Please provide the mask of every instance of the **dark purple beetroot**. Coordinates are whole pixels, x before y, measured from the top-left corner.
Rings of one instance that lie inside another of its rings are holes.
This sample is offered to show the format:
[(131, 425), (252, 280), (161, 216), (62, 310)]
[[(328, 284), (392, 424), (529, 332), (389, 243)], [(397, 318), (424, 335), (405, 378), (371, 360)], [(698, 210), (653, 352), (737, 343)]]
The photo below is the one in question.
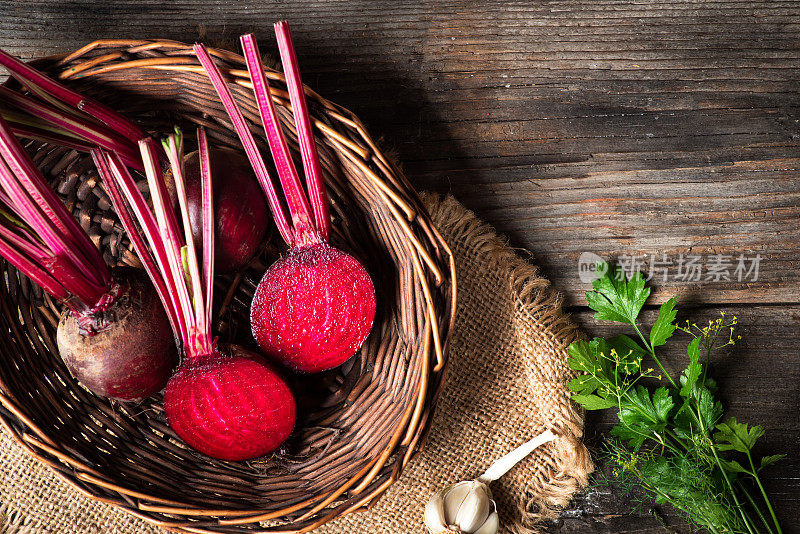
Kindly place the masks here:
[[(210, 154), (212, 177), (215, 220), (215, 268), (217, 272), (225, 273), (238, 271), (247, 265), (259, 251), (264, 240), (270, 219), (264, 196), (247, 158), (233, 150), (221, 149), (211, 149)], [(187, 186), (187, 194), (190, 218), (195, 243), (200, 246), (202, 239), (202, 227), (200, 223), (202, 216), (201, 187), (198, 151), (187, 154), (184, 160), (184, 174)]]
[[(61, 358), (73, 376), (82, 384), (95, 393), (125, 401), (141, 400), (161, 390), (167, 382), (171, 371), (177, 364), (177, 349), (173, 332), (162, 304), (151, 282), (138, 270), (125, 268), (113, 270), (114, 281), (121, 285), (121, 292), (108, 309), (89, 318), (83, 318), (80, 326), (75, 312), (67, 309), (62, 315), (57, 330), (57, 344)], [(85, 326), (87, 320), (93, 323), (98, 332), (87, 336)]]
[(361, 347), (372, 327), (376, 306), (374, 286), (367, 272), (355, 258), (324, 243), (295, 250), (269, 268), (256, 289), (251, 308), (251, 324), (255, 340), (267, 356), (297, 371), (309, 373), (318, 372), (341, 365)]
[(209, 355), (188, 359), (169, 381), (164, 397), (164, 408), (170, 426), (185, 442), (198, 451), (218, 459), (240, 461), (265, 455), (275, 450), (291, 433), (295, 425), (296, 408), (293, 396), (288, 386), (263, 358), (240, 347), (229, 346), (224, 354), (219, 350)]

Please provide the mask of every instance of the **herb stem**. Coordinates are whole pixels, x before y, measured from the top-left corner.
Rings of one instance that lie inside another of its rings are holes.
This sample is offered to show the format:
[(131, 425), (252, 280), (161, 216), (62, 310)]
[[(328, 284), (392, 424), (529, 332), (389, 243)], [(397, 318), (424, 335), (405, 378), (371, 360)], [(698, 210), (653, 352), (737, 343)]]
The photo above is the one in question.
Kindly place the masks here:
[(746, 452), (750, 466), (751, 466), (752, 474), (758, 486), (762, 496), (766, 504), (778, 534), (782, 534), (782, 530), (780, 526), (770, 501), (758, 475), (758, 472), (755, 467), (750, 450)]
[[(756, 534), (751, 525), (752, 520), (746, 514), (738, 498), (731, 482), (725, 470), (722, 465), (716, 450), (716, 446), (712, 443), (710, 447), (709, 447), (715, 459), (715, 461), (732, 496), (737, 509), (744, 522), (747, 529), (750, 534)], [(701, 421), (701, 427), (702, 425), (702, 419)]]
[(775, 534), (773, 530), (763, 514), (748, 491), (741, 482), (740, 480), (737, 480), (737, 485), (745, 496), (759, 517), (766, 528), (769, 534)]
[(666, 431), (667, 435), (686, 450), (689, 451), (690, 447), (685, 443), (672, 431), (668, 429), (666, 429)]
[[(725, 482), (733, 499), (737, 509), (745, 524), (750, 534), (756, 534), (751, 526), (751, 521), (743, 509), (730, 480), (725, 470), (717, 453), (717, 446), (712, 442), (708, 445), (714, 457), (715, 462), (722, 475)], [(707, 429), (702, 416), (700, 404), (700, 398), (694, 391), (693, 396), (697, 410), (697, 420), (703, 435), (710, 436), (710, 429)]]
[(631, 324), (637, 333), (644, 344), (645, 347), (653, 358), (665, 377), (667, 378), (674, 388), (679, 389), (677, 384), (666, 370), (662, 364), (659, 358), (657, 357), (653, 348), (643, 335), (634, 320)]

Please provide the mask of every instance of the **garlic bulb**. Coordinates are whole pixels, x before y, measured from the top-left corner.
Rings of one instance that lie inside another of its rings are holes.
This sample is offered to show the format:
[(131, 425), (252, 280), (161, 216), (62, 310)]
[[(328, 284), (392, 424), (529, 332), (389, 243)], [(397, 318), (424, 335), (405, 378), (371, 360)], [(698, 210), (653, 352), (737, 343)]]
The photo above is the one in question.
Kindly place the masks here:
[(482, 482), (475, 480), (461, 482), (437, 492), (430, 500), (426, 506), (424, 520), (426, 525), (432, 534), (452, 533), (477, 534), (494, 534), (498, 531), (499, 521), (497, 511), (488, 486)]
[(498, 479), (539, 446), (557, 438), (551, 431), (547, 430), (493, 463), (486, 472), (475, 480), (460, 482), (435, 493), (426, 505), (424, 516), (424, 521), (431, 534), (496, 534), (499, 528), (499, 515), (488, 484)]

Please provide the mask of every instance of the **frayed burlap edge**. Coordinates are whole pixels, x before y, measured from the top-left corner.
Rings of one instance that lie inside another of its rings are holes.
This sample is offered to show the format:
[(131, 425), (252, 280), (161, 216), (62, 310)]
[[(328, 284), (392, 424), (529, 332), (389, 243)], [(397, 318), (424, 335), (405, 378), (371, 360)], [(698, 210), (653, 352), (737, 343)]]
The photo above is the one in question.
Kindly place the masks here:
[(12, 510), (12, 507), (7, 503), (2, 503), (0, 506), (0, 534), (36, 534), (36, 530), (33, 528), (26, 525), (26, 517), (22, 514), (20, 510)]
[[(477, 253), (489, 253), (499, 266), (510, 271), (509, 283), (516, 300), (516, 321), (524, 323), (534, 323), (547, 326), (544, 342), (563, 349), (582, 336), (578, 328), (562, 310), (563, 297), (551, 289), (549, 281), (538, 274), (538, 267), (525, 260), (510, 247), (506, 238), (500, 236), (492, 226), (484, 222), (450, 195), (443, 197), (439, 194), (424, 192), (421, 197), (437, 228), (448, 234), (464, 236)], [(589, 452), (582, 442), (584, 417), (581, 409), (569, 400), (569, 392), (564, 381), (561, 395), (567, 398), (559, 407), (561, 416), (553, 430), (567, 439), (555, 440), (556, 453), (554, 460), (542, 474), (531, 480), (525, 494), (516, 498), (517, 515), (508, 527), (516, 534), (534, 534), (543, 520), (556, 518), (560, 509), (568, 505), (573, 495), (587, 485), (589, 476), (594, 468)], [(563, 361), (561, 365), (567, 379), (575, 376)]]

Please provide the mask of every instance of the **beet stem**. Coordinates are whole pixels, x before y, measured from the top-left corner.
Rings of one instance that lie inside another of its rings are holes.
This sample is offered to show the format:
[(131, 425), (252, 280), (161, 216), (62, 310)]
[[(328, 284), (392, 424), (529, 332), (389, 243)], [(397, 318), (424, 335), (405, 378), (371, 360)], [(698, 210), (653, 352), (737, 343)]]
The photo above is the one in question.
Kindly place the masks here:
[(287, 217), (266, 167), (265, 163), (243, 116), (219, 70), (203, 45), (198, 43), (194, 45), (194, 52), (207, 74), (233, 124), (271, 208), (277, 228), (286, 242), (291, 246), (295, 244), (294, 235), (289, 225)]
[(329, 203), (317, 152), (312, 126), (304, 93), (304, 88), (289, 26), (288, 21), (278, 21), (274, 26), (281, 59), (292, 106), (307, 188), (316, 221), (317, 229), (323, 239), (328, 242), (330, 233), (330, 224)]
[[(58, 283), (82, 301), (79, 307), (89, 308), (95, 304), (111, 285), (111, 274), (102, 257), (88, 237), (49, 186), (17, 140), (6, 122), (0, 117), (0, 158), (4, 162), (0, 167), (0, 180), (5, 193), (3, 197), (9, 206), (31, 230), (23, 234), (31, 245), (45, 250), (45, 257), (30, 258), (49, 274), (55, 266), (65, 278)], [(36, 275), (30, 269), (30, 265), (26, 265), (25, 274)], [(51, 278), (59, 278), (52, 273)]]
[[(116, 154), (96, 149), (91, 153), (99, 174), (110, 197), (115, 210), (128, 234), (132, 244), (146, 271), (150, 277), (162, 302), (167, 303), (177, 296), (175, 292), (171, 292), (163, 278), (159, 274), (159, 265), (165, 265), (164, 251), (150, 238), (151, 247), (156, 253), (152, 253), (147, 247), (141, 233), (135, 227), (134, 216), (125, 200), (126, 195), (132, 205), (137, 204), (129, 193), (131, 183), (135, 189), (135, 184)], [(173, 330), (182, 335), (186, 328), (180, 318), (176, 316), (174, 306), (164, 305)], [(153, 235), (155, 222), (148, 223), (139, 218), (140, 223), (146, 235)], [(120, 185), (125, 182), (125, 193), (121, 190)], [(145, 202), (136, 188), (136, 190), (142, 203)], [(127, 179), (121, 175), (126, 173)], [(141, 209), (136, 212), (141, 214)]]
[(13, 133), (19, 137), (37, 140), (83, 151), (89, 152), (93, 145), (71, 136), (65, 132), (49, 127), (32, 125), (17, 121), (6, 114), (4, 117)]
[(205, 316), (210, 330), (213, 304), (214, 272), (215, 243), (212, 176), (208, 143), (205, 128), (199, 127), (197, 133), (201, 180), (203, 234), (202, 238), (205, 291)]
[[(34, 235), (27, 231), (25, 223), (15, 217), (0, 207), (0, 233), (3, 233), (7, 241), (23, 253), (40, 262), (48, 256), (48, 252), (43, 244)], [(10, 205), (7, 198), (3, 192), (0, 202), (6, 206)], [(0, 158), (0, 165), (5, 165), (4, 161)]]
[(54, 252), (66, 255), (73, 261), (76, 267), (81, 267), (88, 261), (90, 269), (84, 269), (88, 278), (105, 287), (110, 283), (111, 278), (110, 273), (100, 254), (58, 197), (54, 193), (17, 140), (4, 120), (0, 117), (0, 154), (5, 159), (9, 172), (4, 173), (4, 186), (15, 207), (21, 210), (22, 218), (38, 232)]
[(292, 218), (296, 247), (320, 242), (313, 215), (288, 148), (272, 99), (257, 44), (251, 33), (240, 38), (260, 115), (277, 170), (280, 181)]
[(194, 329), (190, 329), (191, 345), (191, 352), (202, 354), (207, 354), (213, 351), (209, 334), (210, 329), (205, 311), (205, 300), (203, 296), (203, 283), (200, 274), (189, 214), (188, 202), (183, 167), (183, 159), (179, 146), (180, 142), (175, 134), (170, 134), (164, 144), (173, 174), (183, 227), (186, 245), (187, 257), (189, 292), (192, 296), (194, 319)]
[[(114, 153), (110, 153), (107, 159), (117, 183), (123, 191), (141, 226), (145, 236), (150, 244), (151, 250), (159, 268), (159, 273), (168, 273), (169, 269), (169, 260), (165, 245), (161, 238), (158, 224), (148, 205), (133, 179)], [(188, 328), (184, 317), (179, 313), (180, 307), (180, 302), (177, 289), (171, 276), (158, 275), (168, 289), (169, 301), (161, 299), (164, 307), (168, 309), (176, 316), (180, 328), (176, 331), (181, 337), (181, 341), (185, 340), (188, 334)], [(139, 233), (135, 226), (126, 227), (127, 234)]]
[(56, 280), (51, 276), (49, 271), (42, 266), (42, 262), (37, 259), (31, 258), (24, 248), (20, 246), (19, 242), (14, 240), (18, 238), (7, 228), (3, 225), (0, 225), (0, 254), (19, 270), (25, 274), (54, 297), (60, 301), (64, 301), (68, 300), (70, 293)]
[(146, 136), (145, 132), (133, 123), (110, 108), (78, 93), (55, 81), (17, 58), (5, 52), (0, 49), (0, 63), (17, 79), (25, 86), (41, 97), (52, 103), (55, 99), (90, 116), (95, 117), (110, 127), (113, 131), (118, 132), (134, 143)]
[(190, 343), (197, 328), (196, 320), (193, 311), (182, 260), (181, 251), (183, 241), (174, 211), (167, 207), (169, 196), (154, 152), (155, 144), (152, 139), (144, 139), (139, 142), (152, 199), (153, 207), (168, 260), (168, 269), (167, 274), (171, 277), (179, 299), (180, 309), (177, 313), (185, 318), (187, 326), (188, 338), (183, 340), (186, 345), (184, 350), (189, 352)]
[[(66, 130), (59, 128), (52, 124), (43, 121), (32, 119), (25, 115), (0, 110), (0, 114), (7, 122), (11, 130), (17, 137), (31, 139), (89, 153), (98, 146)], [(141, 159), (137, 154), (131, 155), (123, 153), (118, 155), (126, 165), (139, 170), (143, 170)]]
[(135, 154), (134, 145), (126, 138), (102, 125), (97, 124), (83, 117), (63, 112), (62, 110), (44, 103), (37, 102), (31, 98), (4, 87), (0, 86), (0, 102), (12, 108), (11, 114), (0, 107), (0, 113), (17, 118), (21, 112), (25, 112), (32, 118), (31, 122), (42, 123), (69, 133), (90, 144), (95, 144), (107, 149), (116, 151), (130, 158)]

